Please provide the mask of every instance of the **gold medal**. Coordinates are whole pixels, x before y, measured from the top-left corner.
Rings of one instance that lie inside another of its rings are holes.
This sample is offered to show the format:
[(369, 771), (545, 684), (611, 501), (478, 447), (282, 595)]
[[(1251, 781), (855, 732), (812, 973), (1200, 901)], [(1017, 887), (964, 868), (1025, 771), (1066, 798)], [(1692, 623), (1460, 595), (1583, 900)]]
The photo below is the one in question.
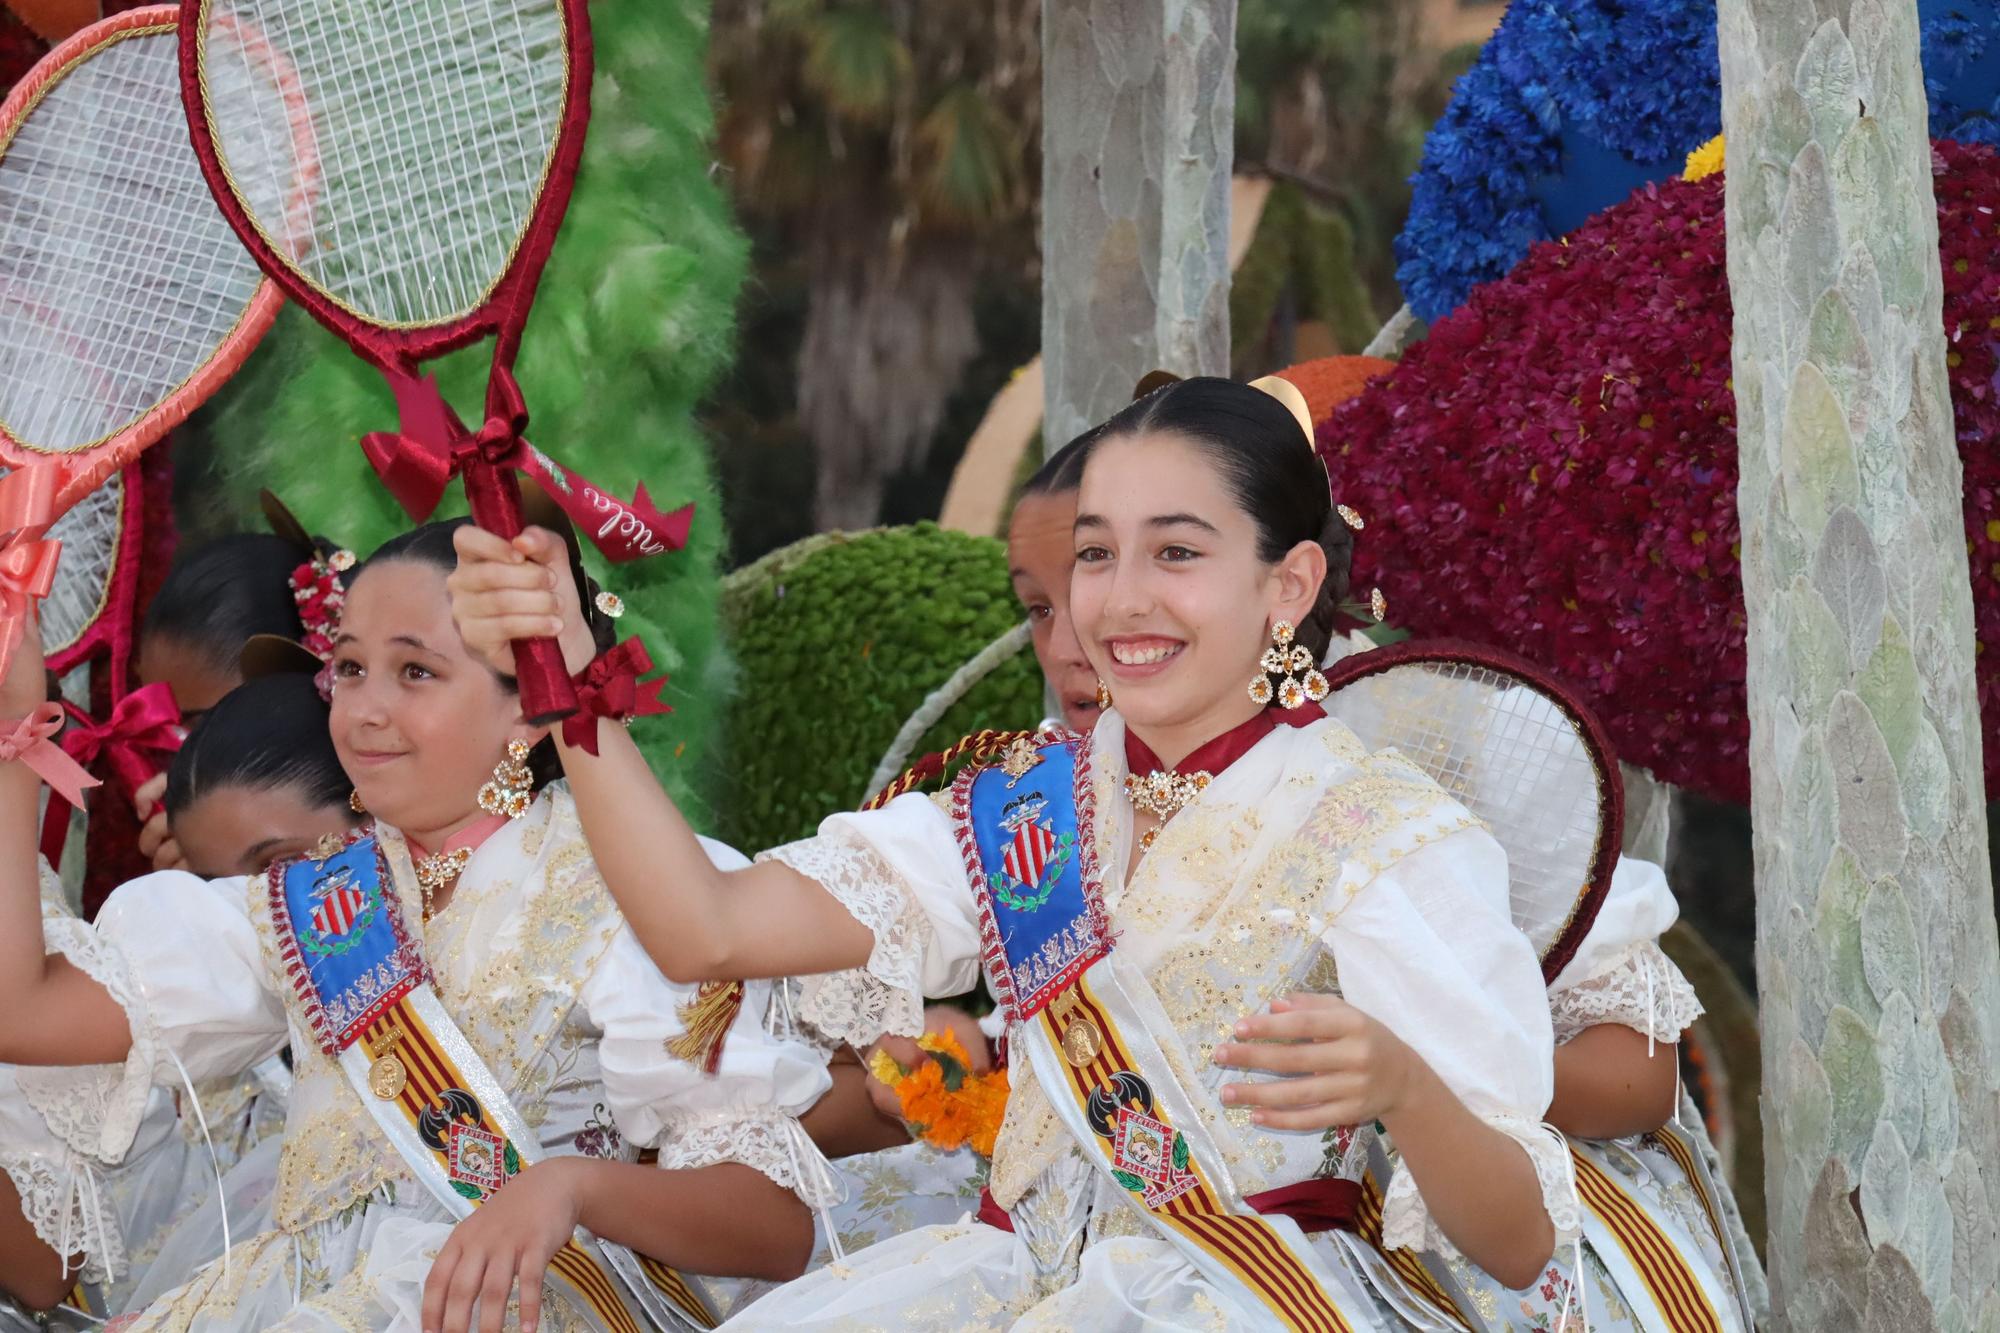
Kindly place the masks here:
[(382, 1055), (373, 1062), (369, 1072), (369, 1087), (373, 1095), (381, 1100), (394, 1100), (404, 1089), (408, 1080), (407, 1070), (403, 1063), (394, 1053)]
[(1084, 1067), (1096, 1060), (1103, 1050), (1103, 1036), (1098, 1027), (1089, 1019), (1079, 1018), (1070, 1022), (1062, 1032), (1060, 1042), (1065, 1058), (1075, 1067)]

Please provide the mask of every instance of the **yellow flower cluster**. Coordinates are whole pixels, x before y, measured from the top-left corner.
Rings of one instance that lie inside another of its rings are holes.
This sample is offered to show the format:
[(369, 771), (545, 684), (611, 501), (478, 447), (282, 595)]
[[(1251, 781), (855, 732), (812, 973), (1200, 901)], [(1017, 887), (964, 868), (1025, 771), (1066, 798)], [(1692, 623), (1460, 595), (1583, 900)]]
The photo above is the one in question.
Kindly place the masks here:
[(1721, 134), (1688, 154), (1683, 174), (1684, 179), (1691, 182), (1698, 181), (1723, 170), (1725, 161), (1725, 138)]

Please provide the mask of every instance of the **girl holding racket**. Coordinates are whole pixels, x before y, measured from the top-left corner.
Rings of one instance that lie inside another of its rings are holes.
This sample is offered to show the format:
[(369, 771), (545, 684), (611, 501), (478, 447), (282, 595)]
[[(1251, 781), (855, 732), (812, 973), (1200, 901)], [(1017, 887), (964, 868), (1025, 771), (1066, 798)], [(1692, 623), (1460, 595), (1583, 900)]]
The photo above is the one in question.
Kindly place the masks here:
[[(706, 1031), (693, 988), (668, 984), (638, 946), (603, 886), (573, 800), (561, 787), (543, 731), (524, 722), (508, 681), (471, 654), (454, 630), (445, 591), (454, 525), (432, 525), (389, 543), (356, 571), (341, 618), (330, 724), (335, 748), (374, 824), (261, 876), (208, 880), (166, 871), (117, 889), (96, 922), (43, 944), (33, 885), (36, 782), (24, 763), (0, 763), (0, 861), (14, 866), (0, 904), (1, 1061), (61, 1067), (35, 1071), (53, 1127), (88, 1136), (91, 1152), (115, 1158), (151, 1088), (235, 1074), (290, 1044), (297, 1065), (273, 1206), (276, 1221), (137, 1316), (135, 1329), (500, 1328), (517, 1301), (522, 1323), (617, 1331), (713, 1317), (735, 1289), (675, 1270), (770, 1279), (796, 1274), (811, 1246), (810, 1202), (828, 1203), (831, 1178), (796, 1119), (828, 1086), (823, 1056), (766, 1026), (770, 987), (756, 983), (725, 1030)], [(23, 718), (41, 702), (42, 680), (32, 633), (0, 689), (0, 716)], [(527, 1224), (535, 1236), (501, 1261), (483, 1238)], [(424, 1305), (425, 1281), (439, 1252), (452, 1267), (433, 1310)], [(743, 864), (726, 847), (697, 844), (720, 865)], [(643, 1147), (658, 1149), (658, 1168), (629, 1165)]]
[[(1212, 1054), (1240, 1013), (1302, 986), (1339, 990), (1342, 1121), (1382, 1125), (1400, 1155), (1384, 1206), (1392, 1243), (1445, 1239), (1510, 1284), (1534, 1280), (1577, 1219), (1562, 1147), (1538, 1126), (1550, 1094), (1551, 1027), (1533, 951), (1508, 919), (1505, 856), (1465, 809), (1395, 755), (1373, 754), (1291, 687), (1291, 626), (1316, 653), (1343, 588), (1346, 536), (1302, 429), (1284, 405), (1247, 385), (1195, 379), (1157, 391), (1108, 423), (1092, 445), (1080, 486), (1072, 609), (1088, 658), (1116, 700), (1090, 736), (1026, 745), (959, 783), (944, 802), (909, 794), (876, 811), (830, 817), (817, 837), (776, 851), (751, 870), (717, 871), (624, 737), (607, 734), (594, 757), (566, 752), (565, 764), (611, 889), (661, 968), (680, 979), (805, 974), (800, 1016), (829, 1036), (860, 1043), (919, 1030), (924, 996), (966, 991), (982, 965), (1006, 1016), (1015, 1088), (993, 1163), (992, 1194), (1012, 1225), (926, 1228), (876, 1246), (762, 1299), (739, 1319), (743, 1327), (881, 1326), (920, 1329), (991, 1325), (996, 1306), (1022, 1322), (1081, 1329), (1224, 1322), (1233, 1329), (1398, 1327), (1330, 1219), (1360, 1208), (1362, 1152), (1333, 1159), (1319, 1137), (1269, 1133), (1224, 1097)], [(570, 656), (582, 654), (570, 595), (548, 579), (554, 550), (543, 535), (509, 543), (462, 530), (453, 608), (469, 645), (497, 661), (510, 639), (562, 623)]]

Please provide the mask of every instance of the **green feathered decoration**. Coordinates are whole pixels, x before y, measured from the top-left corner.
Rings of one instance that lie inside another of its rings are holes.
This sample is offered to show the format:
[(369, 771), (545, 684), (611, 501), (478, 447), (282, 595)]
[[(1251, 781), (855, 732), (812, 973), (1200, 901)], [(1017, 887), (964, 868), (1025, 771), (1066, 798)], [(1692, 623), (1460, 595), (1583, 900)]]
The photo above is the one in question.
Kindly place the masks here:
[[(726, 761), (718, 836), (748, 853), (808, 836), (826, 814), (854, 808), (869, 795), (868, 779), (906, 721), (960, 666), (1023, 618), (1010, 584), (1004, 543), (926, 524), (806, 538), (728, 576), (722, 610), (740, 668), (740, 690), (726, 727)], [(912, 761), (981, 729), (1033, 728), (1041, 716), (1043, 682), (1033, 653), (1024, 649), (974, 686), (913, 747)]]
[[(689, 0), (595, 0), (590, 9), (597, 53), (592, 117), (583, 164), (561, 235), (541, 282), (516, 369), (531, 415), (529, 439), (595, 482), (628, 497), (641, 480), (663, 511), (693, 501), (697, 513), (687, 549), (615, 567), (585, 548), (592, 575), (626, 602), (620, 633), (643, 636), (656, 664), (673, 677), (663, 695), (675, 713), (637, 723), (633, 731), (669, 790), (698, 824), (706, 821), (700, 791), (714, 764), (711, 743), (730, 685), (718, 624), (721, 509), (706, 448), (692, 421), (695, 407), (731, 356), (735, 299), (744, 277), (748, 248), (713, 177), (711, 108), (705, 71), (709, 6)], [(374, 477), (357, 443), (362, 433), (396, 428), (394, 404), (379, 375), (294, 307), (225, 394), (193, 424), (194, 470), (211, 472), (182, 507), (183, 529), (197, 536), (258, 526), (258, 489), (269, 487), (313, 529), (365, 553), (409, 523)], [(490, 340), (431, 364), (447, 397), (469, 422), (481, 418)], [(455, 486), (439, 516), (465, 512), (461, 489)]]

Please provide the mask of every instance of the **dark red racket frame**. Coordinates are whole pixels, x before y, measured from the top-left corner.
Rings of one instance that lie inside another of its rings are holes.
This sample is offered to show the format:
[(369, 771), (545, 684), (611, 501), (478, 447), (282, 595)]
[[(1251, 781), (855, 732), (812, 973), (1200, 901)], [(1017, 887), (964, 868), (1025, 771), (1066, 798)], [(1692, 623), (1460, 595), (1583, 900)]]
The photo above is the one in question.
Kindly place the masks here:
[[(593, 51), (586, 0), (555, 0), (563, 16), (570, 73), (553, 154), (540, 196), (510, 266), (479, 308), (450, 322), (423, 328), (390, 330), (345, 310), (306, 280), (266, 241), (240, 202), (221, 163), (204, 108), (201, 86), (203, 40), (212, 0), (190, 0), (179, 8), (179, 53), (182, 94), (194, 150), (220, 210), (258, 264), (284, 292), (389, 378), (414, 378), (416, 365), (494, 335), (494, 369), (510, 374), (534, 295), (568, 206), (585, 143), (593, 72)], [(575, 711), (575, 695), (556, 640), (516, 640), (514, 648), (523, 709), (534, 722), (550, 722)], [(506, 538), (516, 536), (523, 527), (521, 492), (514, 471), (475, 460), (465, 466), (464, 479), (473, 517), (481, 526)], [(502, 412), (496, 383), (489, 382), (488, 415)]]
[(1608, 892), (1622, 847), (1625, 809), (1624, 789), (1614, 746), (1601, 721), (1574, 691), (1533, 662), (1503, 649), (1452, 639), (1414, 639), (1348, 656), (1324, 670), (1333, 691), (1400, 666), (1436, 663), (1475, 666), (1515, 676), (1545, 694), (1562, 709), (1586, 740), (1597, 777), (1602, 817), (1599, 840), (1586, 883), (1562, 932), (1544, 953), (1541, 960), (1545, 983), (1552, 982), (1576, 953), (1595, 920)]

